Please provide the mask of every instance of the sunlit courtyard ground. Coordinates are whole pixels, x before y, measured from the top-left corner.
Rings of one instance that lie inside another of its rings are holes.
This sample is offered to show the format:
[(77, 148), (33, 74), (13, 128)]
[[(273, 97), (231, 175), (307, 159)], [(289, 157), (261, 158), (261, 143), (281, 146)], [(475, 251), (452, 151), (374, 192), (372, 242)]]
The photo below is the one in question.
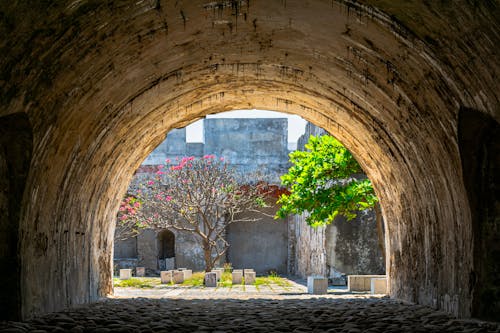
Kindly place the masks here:
[(0, 332), (212, 332), (344, 332), (348, 333), (417, 332), (425, 333), (434, 332), (500, 332), (500, 326), (496, 323), (455, 319), (449, 314), (426, 307), (391, 299), (383, 295), (371, 295), (367, 293), (349, 293), (346, 288), (330, 287), (327, 295), (309, 295), (304, 281), (273, 276), (257, 278), (255, 285), (231, 285), (225, 276), (217, 288), (205, 288), (200, 281), (202, 274), (194, 274), (191, 280), (179, 285), (168, 284), (162, 285), (159, 278), (135, 278), (123, 281), (115, 279), (114, 295), (96, 303), (46, 315), (27, 322), (0, 322)]

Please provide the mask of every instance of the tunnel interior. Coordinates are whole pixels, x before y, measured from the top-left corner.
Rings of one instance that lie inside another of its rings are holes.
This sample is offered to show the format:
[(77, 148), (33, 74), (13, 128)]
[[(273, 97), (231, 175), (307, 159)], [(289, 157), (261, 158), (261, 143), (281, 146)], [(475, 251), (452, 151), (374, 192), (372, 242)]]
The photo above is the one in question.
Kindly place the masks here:
[[(239, 109), (269, 109), (296, 114), (332, 133), (351, 151), (374, 184), (386, 224), (386, 255), (391, 297), (427, 305), (464, 317), (482, 314), (475, 288), (484, 275), (479, 274), (484, 258), (477, 249), (484, 243), (474, 221), (497, 221), (497, 211), (468, 201), (475, 190), (463, 171), (490, 168), (478, 180), (488, 182), (494, 174), (496, 142), (484, 143), (486, 164), (468, 165), (468, 121), (459, 130), (459, 110), (467, 107), (487, 116), (486, 123), (498, 125), (498, 63), (497, 58), (499, 7), (496, 3), (472, 4), (465, 0), (451, 6), (410, 0), (405, 6), (372, 6), (370, 1), (289, 1), (283, 2), (236, 1), (207, 3), (203, 1), (177, 2), (164, 1), (114, 2), (84, 1), (30, 6), (23, 2), (1, 4), (3, 39), (0, 46), (5, 57), (0, 63), (0, 116), (8, 134), (2, 137), (2, 175), (8, 175), (2, 186), (15, 189), (2, 197), (2, 223), (9, 242), (3, 258), (20, 282), (12, 282), (12, 294), (6, 294), (15, 315), (24, 318), (93, 301), (112, 292), (112, 247), (114, 222), (118, 206), (135, 169), (172, 128), (181, 127), (210, 113)], [(23, 113), (24, 125), (5, 126), (4, 119)], [(6, 138), (23, 138), (18, 149)]]

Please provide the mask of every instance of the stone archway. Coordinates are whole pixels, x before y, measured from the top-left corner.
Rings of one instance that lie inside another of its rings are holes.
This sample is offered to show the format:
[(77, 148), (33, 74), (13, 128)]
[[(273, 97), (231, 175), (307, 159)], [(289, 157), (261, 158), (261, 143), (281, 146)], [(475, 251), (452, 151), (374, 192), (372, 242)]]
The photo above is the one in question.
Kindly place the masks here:
[(159, 265), (161, 270), (167, 270), (175, 268), (175, 255), (176, 257), (175, 248), (175, 235), (172, 231), (168, 230), (162, 230), (157, 234), (158, 246), (158, 260), (160, 261)]
[[(469, 277), (474, 270), (471, 218), (457, 141), (457, 116), (460, 105), (477, 109), (498, 121), (498, 84), (494, 78), (499, 66), (493, 57), (471, 58), (475, 54), (493, 54), (498, 41), (498, 6), (489, 4), (490, 8), (461, 3), (452, 8), (432, 7), (416, 2), (407, 10), (421, 19), (432, 16), (429, 29), (408, 20), (413, 30), (404, 27), (395, 17), (405, 18), (405, 10), (395, 9), (393, 18), (373, 7), (345, 1), (290, 1), (282, 2), (237, 1), (205, 3), (201, 1), (165, 2), (102, 3), (98, 1), (58, 3), (50, 7), (4, 5), (7, 58), (1, 64), (2, 88), (0, 115), (25, 111), (33, 125), (33, 157), (26, 185), (20, 222), (21, 292), (22, 314), (25, 318), (41, 313), (95, 300), (111, 291), (111, 252), (114, 216), (133, 171), (171, 128), (180, 127), (209, 113), (248, 108), (268, 109), (297, 114), (334, 134), (351, 150), (374, 183), (386, 221), (388, 270), (391, 296), (436, 307), (463, 316), (470, 316), (473, 292)], [(41, 254), (32, 245), (40, 236), (48, 241)], [(15, 21), (20, 11), (29, 27)], [(442, 29), (451, 24), (460, 31)], [(461, 28), (472, 34), (464, 39)]]

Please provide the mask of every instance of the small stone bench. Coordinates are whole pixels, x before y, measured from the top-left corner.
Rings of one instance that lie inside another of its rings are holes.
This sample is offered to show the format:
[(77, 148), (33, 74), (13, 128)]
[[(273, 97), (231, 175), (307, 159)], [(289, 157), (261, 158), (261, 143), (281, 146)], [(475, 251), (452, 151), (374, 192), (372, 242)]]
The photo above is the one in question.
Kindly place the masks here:
[(308, 276), (307, 281), (307, 283), (308, 293), (317, 295), (320, 294), (327, 294), (328, 284), (328, 279), (322, 276)]
[(254, 271), (250, 271), (245, 269), (244, 272), (244, 280), (245, 285), (250, 285), (255, 283), (256, 274)]
[(167, 284), (172, 283), (173, 279), (173, 271), (171, 270), (167, 270), (169, 271), (161, 271), (160, 274), (161, 280), (161, 284)]
[(385, 278), (372, 278), (371, 281), (371, 294), (387, 294), (387, 279)]
[(131, 279), (132, 275), (132, 269), (120, 269), (119, 276), (120, 280), (126, 280)]
[(232, 284), (242, 284), (243, 276), (243, 270), (233, 270), (232, 275)]
[(384, 275), (348, 275), (348, 290), (352, 292), (353, 291), (359, 291), (370, 292), (371, 290), (371, 280), (375, 278), (386, 278), (386, 276)]

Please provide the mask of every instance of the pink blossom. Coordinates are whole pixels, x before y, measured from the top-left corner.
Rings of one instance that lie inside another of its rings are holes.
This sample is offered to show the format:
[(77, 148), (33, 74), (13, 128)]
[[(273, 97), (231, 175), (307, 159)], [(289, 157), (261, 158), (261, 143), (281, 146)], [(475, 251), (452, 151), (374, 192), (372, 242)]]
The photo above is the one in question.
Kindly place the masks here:
[(128, 216), (124, 214), (125, 215), (121, 215), (120, 220), (122, 220), (122, 221), (127, 219), (128, 217)]
[(215, 155), (204, 155), (203, 158), (206, 159), (210, 159), (215, 158)]
[(140, 207), (140, 203), (139, 202), (135, 202), (134, 205), (135, 208), (139, 208)]
[(153, 185), (154, 183), (154, 181), (150, 180), (150, 182), (149, 180), (147, 184), (149, 185)]
[(168, 195), (165, 197), (166, 202), (167, 201), (171, 201), (172, 199), (172, 197)]
[(188, 158), (188, 161), (190, 161), (194, 160), (194, 156), (192, 156)]
[(158, 169), (163, 169), (164, 167), (164, 165), (158, 165)]
[(142, 193), (142, 190), (138, 190), (137, 193), (140, 194)]
[(125, 211), (125, 207), (123, 206), (122, 205), (119, 209), (119, 211)]
[(167, 164), (170, 164), (171, 160), (167, 158), (165, 161)]
[(156, 172), (157, 175), (162, 175), (165, 173), (163, 172), (159, 170), (159, 171)]
[(224, 161), (224, 157), (220, 157), (220, 161)]

